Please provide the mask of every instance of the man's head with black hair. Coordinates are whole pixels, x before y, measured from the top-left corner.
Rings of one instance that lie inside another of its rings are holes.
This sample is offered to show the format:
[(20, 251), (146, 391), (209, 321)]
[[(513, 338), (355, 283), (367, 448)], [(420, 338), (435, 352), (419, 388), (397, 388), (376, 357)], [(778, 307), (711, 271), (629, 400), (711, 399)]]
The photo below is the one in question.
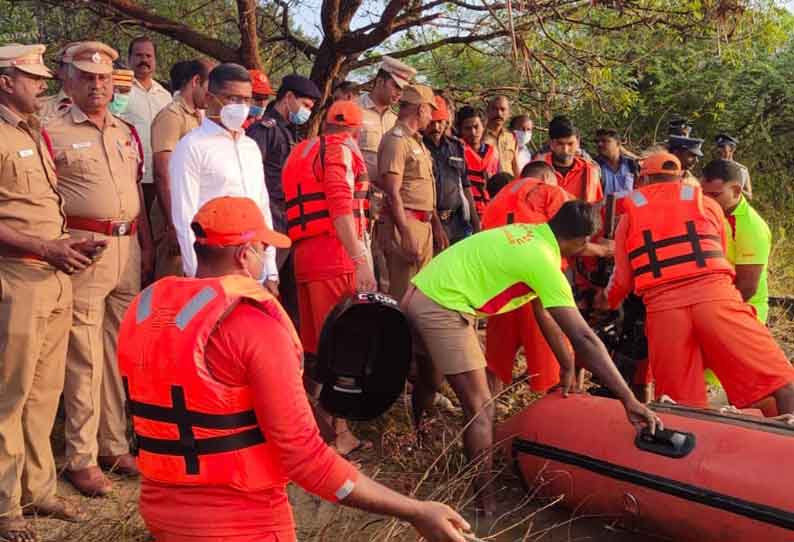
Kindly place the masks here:
[(512, 117), (509, 126), (511, 130), (516, 131), (520, 130), (532, 132), (533, 128), (533, 121), (528, 115), (524, 114), (520, 114)]
[(566, 116), (558, 115), (551, 120), (548, 127), (549, 135), (549, 147), (552, 154), (554, 164), (563, 167), (570, 167), (573, 163), (580, 146), (578, 130), (570, 119)]
[(505, 95), (497, 95), (490, 100), (487, 107), (488, 127), (495, 130), (501, 129), (510, 117), (510, 101)]
[(525, 165), (521, 172), (521, 178), (531, 178), (543, 181), (545, 184), (558, 185), (557, 178), (554, 168), (544, 161), (540, 160), (535, 160)]
[(502, 189), (514, 179), (513, 174), (506, 172), (500, 172), (488, 178), (487, 185), (487, 191), (491, 198), (495, 197)]
[(207, 117), (211, 119), (219, 119), (221, 110), (224, 105), (242, 103), (250, 103), (253, 94), (250, 74), (243, 66), (233, 63), (223, 63), (218, 65), (210, 71), (208, 79), (208, 91), (211, 96), (207, 101)]
[(358, 98), (358, 88), (357, 84), (351, 81), (345, 81), (347, 80), (339, 82), (334, 88), (333, 93), (333, 101), (352, 101)]
[(455, 119), (455, 124), (458, 136), (460, 137), (470, 146), (476, 151), (479, 149), (484, 131), (483, 115), (480, 111), (469, 105), (465, 105), (457, 111)]
[(128, 49), (128, 63), (135, 73), (135, 77), (139, 82), (150, 81), (156, 71), (156, 46), (151, 37), (143, 35), (135, 38), (130, 43)]
[(598, 210), (592, 205), (580, 200), (574, 200), (564, 203), (548, 223), (557, 240), (562, 257), (574, 256), (583, 250), (589, 237), (595, 233), (601, 225)]
[(598, 152), (598, 155), (610, 160), (616, 160), (620, 158), (621, 140), (617, 130), (609, 128), (599, 128), (596, 132), (596, 144)]
[(736, 162), (730, 160), (719, 159), (709, 162), (704, 168), (701, 183), (703, 193), (718, 202), (726, 214), (732, 211), (740, 203), (745, 176), (741, 168)]

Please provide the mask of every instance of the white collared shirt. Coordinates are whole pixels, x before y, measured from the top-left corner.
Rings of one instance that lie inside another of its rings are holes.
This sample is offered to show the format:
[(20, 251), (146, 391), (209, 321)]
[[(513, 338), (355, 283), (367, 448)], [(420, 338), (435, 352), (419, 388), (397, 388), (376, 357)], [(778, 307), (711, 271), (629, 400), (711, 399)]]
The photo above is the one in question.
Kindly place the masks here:
[(171, 94), (161, 85), (156, 81), (152, 81), (152, 86), (148, 91), (135, 79), (130, 93), (129, 104), (125, 112), (120, 116), (129, 123), (133, 124), (140, 137), (143, 146), (145, 167), (142, 183), (153, 183), (152, 153), (151, 146), (151, 124), (158, 113), (172, 101)]
[[(247, 197), (255, 201), (262, 212), (268, 227), (272, 228), (272, 217), (269, 204), (269, 197), (265, 183), (262, 155), (257, 144), (242, 132), (235, 138), (225, 129), (206, 117), (199, 127), (191, 131), (180, 140), (172, 153), (169, 163), (169, 170), (171, 181), (172, 217), (181, 252), (184, 271), (187, 277), (195, 276), (197, 264), (194, 248), (195, 237), (190, 225), (197, 212), (207, 201), (224, 196)], [(265, 258), (265, 273), (270, 280), (278, 280), (278, 270), (275, 257), (275, 247), (268, 246)]]

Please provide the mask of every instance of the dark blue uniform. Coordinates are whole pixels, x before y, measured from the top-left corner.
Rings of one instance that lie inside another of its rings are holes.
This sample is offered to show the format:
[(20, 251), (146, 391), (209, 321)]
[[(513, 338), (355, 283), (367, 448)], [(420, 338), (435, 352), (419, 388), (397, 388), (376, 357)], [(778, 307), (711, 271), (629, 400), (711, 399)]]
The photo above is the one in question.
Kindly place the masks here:
[[(466, 219), (468, 202), (464, 200), (464, 192), (469, 190), (470, 185), (466, 172), (463, 142), (443, 135), (437, 147), (431, 138), (425, 137), (424, 142), (433, 157), (433, 169), (436, 185), (436, 205), (437, 211), (451, 244), (460, 240), (472, 233), (471, 221)], [(468, 216), (470, 217), (473, 210), (469, 209)]]

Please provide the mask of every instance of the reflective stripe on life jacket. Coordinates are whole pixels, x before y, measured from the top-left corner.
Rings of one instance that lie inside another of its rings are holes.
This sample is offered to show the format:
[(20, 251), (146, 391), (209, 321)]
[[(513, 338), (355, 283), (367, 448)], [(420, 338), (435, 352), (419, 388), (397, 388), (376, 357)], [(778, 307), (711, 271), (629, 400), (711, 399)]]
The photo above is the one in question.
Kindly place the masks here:
[(150, 480), (177, 485), (228, 486), (244, 491), (252, 491), (283, 484), (287, 481), (275, 452), (258, 426), (250, 388), (225, 385), (214, 378), (206, 365), (205, 349), (211, 334), (222, 320), (243, 299), (271, 317), (272, 325), (283, 325), (291, 334), (297, 353), (300, 353), (300, 343), (290, 321), (279, 304), (259, 284), (248, 278), (230, 276), (212, 279), (166, 278), (148, 287), (133, 301), (121, 325), (118, 342), (119, 367), (127, 396), (127, 407), (134, 431), (133, 445), (138, 455), (137, 462), (143, 476)]
[[(340, 145), (347, 172), (347, 181), (351, 188), (353, 200), (353, 215), (359, 237), (362, 238), (368, 226), (369, 212), (369, 201), (368, 197), (369, 183), (365, 173), (358, 178), (354, 178), (354, 162), (361, 154), (349, 141), (328, 143), (327, 136), (320, 136), (302, 142), (293, 149), (284, 167), (282, 178), (289, 236), (294, 241), (335, 231), (331, 220), (324, 188), (325, 160), (328, 145)], [(362, 171), (366, 171), (361, 157)]]
[(486, 205), (490, 200), (486, 184), (489, 178), (497, 172), (499, 167), (498, 154), (494, 146), (490, 145), (486, 145), (487, 149), (484, 156), (480, 156), (480, 154), (468, 145), (465, 144), (464, 155), (467, 171), (467, 176), (471, 185), (470, 189), (477, 213), (482, 216), (485, 210)]
[(733, 273), (732, 267), (724, 256), (720, 233), (706, 216), (703, 206), (703, 196), (700, 188), (678, 182), (652, 184), (633, 191), (624, 200), (625, 211), (629, 221), (626, 246), (634, 274), (635, 289), (637, 293), (654, 286), (676, 280), (711, 273)]

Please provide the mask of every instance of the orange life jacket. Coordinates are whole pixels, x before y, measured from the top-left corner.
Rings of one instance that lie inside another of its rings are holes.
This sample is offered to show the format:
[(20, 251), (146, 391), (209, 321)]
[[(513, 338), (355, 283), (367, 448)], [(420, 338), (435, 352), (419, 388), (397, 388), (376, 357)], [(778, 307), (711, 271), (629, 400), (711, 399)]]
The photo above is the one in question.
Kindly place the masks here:
[[(599, 176), (601, 167), (589, 160), (576, 156), (573, 160), (583, 162), (585, 167), (585, 178), (580, 193), (576, 193), (568, 192), (572, 197), (590, 203), (594, 203), (601, 199), (597, 193), (600, 187)], [(548, 152), (534, 158), (535, 160), (544, 161), (554, 168), (552, 152)], [(558, 179), (558, 186), (568, 191), (568, 183), (566, 178), (555, 168), (555, 173)]]
[[(526, 223), (535, 224), (548, 222), (556, 213), (563, 202), (568, 199), (568, 193), (556, 186), (547, 184), (539, 180), (531, 178), (521, 178), (513, 181), (505, 186), (488, 204), (482, 217), (483, 230), (515, 223)], [(536, 209), (528, 207), (524, 202), (536, 192), (557, 192), (561, 194), (550, 208), (544, 209)]]
[(181, 486), (228, 486), (246, 492), (286, 484), (287, 480), (272, 447), (260, 430), (253, 408), (252, 393), (249, 387), (228, 386), (214, 379), (208, 370), (205, 358), (205, 348), (214, 329), (239, 302), (245, 300), (272, 317), (291, 332), (296, 348), (300, 353), (300, 344), (288, 316), (275, 299), (253, 280), (243, 277), (230, 276), (212, 279), (165, 278), (148, 287), (135, 298), (121, 324), (118, 342), (118, 358), (134, 432), (133, 447), (138, 455), (138, 467), (146, 479)]
[[(282, 177), (289, 237), (294, 241), (336, 231), (333, 226), (323, 185), (324, 177), (326, 149), (329, 144), (327, 136), (320, 136), (303, 141), (293, 148), (284, 167)], [(363, 237), (368, 228), (369, 208), (368, 192), (369, 188), (369, 180), (365, 174), (357, 178), (348, 177), (353, 197), (353, 215), (359, 238)], [(344, 146), (345, 159), (350, 161), (348, 170), (352, 172), (352, 164), (360, 153), (351, 140), (338, 143)], [(361, 157), (363, 171), (363, 161)]]
[(465, 145), (464, 155), (467, 171), (467, 176), (470, 183), (470, 189), (477, 213), (482, 216), (490, 199), (486, 186), (487, 180), (497, 172), (499, 167), (498, 155), (494, 146), (490, 145), (486, 145), (487, 149), (485, 155), (481, 156), (476, 150), (472, 149), (469, 145)]
[(634, 275), (635, 290), (638, 294), (651, 287), (677, 280), (712, 273), (728, 273), (733, 275), (733, 268), (724, 256), (720, 233), (707, 218), (703, 206), (703, 197), (701, 188), (677, 182), (652, 184), (635, 190), (624, 199), (625, 212), (629, 221), (626, 245)]

